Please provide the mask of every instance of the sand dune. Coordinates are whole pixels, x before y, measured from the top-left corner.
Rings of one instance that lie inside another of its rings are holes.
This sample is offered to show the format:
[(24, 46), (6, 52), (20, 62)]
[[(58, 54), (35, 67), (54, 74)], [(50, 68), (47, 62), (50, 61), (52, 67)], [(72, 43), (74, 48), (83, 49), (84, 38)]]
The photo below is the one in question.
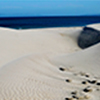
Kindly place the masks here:
[[(100, 90), (100, 52), (99, 54), (100, 50), (100, 43), (96, 45), (87, 49), (81, 51), (68, 55), (61, 55), (57, 57), (55, 57), (52, 61), (53, 64), (55, 64), (55, 66), (61, 66), (61, 68), (68, 69), (72, 72), (73, 72), (76, 77), (81, 77), (80, 76), (85, 79), (83, 81), (79, 81), (81, 80), (78, 78), (79, 80), (77, 80), (77, 82), (82, 82), (83, 84), (87, 84), (84, 86), (86, 86), (85, 88), (89, 87), (92, 91), (93, 92), (86, 94), (91, 97), (90, 98), (89, 100), (95, 100), (96, 97), (96, 100), (99, 100), (100, 98), (100, 94), (99, 96)], [(85, 100), (84, 98), (83, 100)]]
[(57, 62), (55, 63), (59, 65), (60, 64), (67, 67), (71, 67), (73, 69), (74, 68), (76, 70), (82, 70), (83, 72), (87, 72), (85, 71), (92, 73), (94, 76), (96, 72), (96, 75), (100, 76), (100, 65), (99, 67), (100, 63), (100, 52), (99, 54), (100, 50), (100, 43), (96, 45), (84, 50), (74, 53), (67, 55), (62, 55), (58, 56), (53, 59), (54, 61), (52, 62)]
[[(72, 78), (73, 77), (74, 79), (74, 75), (73, 72), (70, 71), (63, 73), (59, 70), (59, 67), (52, 65), (49, 61), (48, 57), (46, 57), (42, 55), (34, 55), (30, 56), (23, 58), (8, 65), (3, 67), (0, 71), (0, 96), (1, 100), (5, 99), (6, 100), (15, 100), (13, 99), (22, 100), (42, 100), (62, 100), (68, 97), (71, 97), (71, 92), (79, 90), (81, 90), (81, 86), (85, 87), (84, 86), (84, 85), (80, 84), (81, 82), (77, 82), (78, 79), (77, 76), (75, 80), (71, 79), (73, 82), (70, 83), (66, 82), (66, 79), (70, 77)], [(84, 92), (82, 95), (83, 96), (85, 96)], [(81, 85), (79, 86), (78, 86), (79, 84)], [(75, 86), (73, 85), (76, 84)]]
[(100, 100), (100, 68), (99, 69), (100, 61), (100, 55), (99, 53), (100, 49), (100, 45), (99, 43), (96, 45), (89, 48), (83, 50), (79, 48), (77, 44), (77, 40), (79, 35), (82, 30), (82, 28), (55, 28), (51, 29), (47, 29), (29, 30), (23, 30), (13, 31), (9, 29), (8, 29), (6, 33), (3, 28), (1, 32), (0, 30), (0, 41), (1, 51), (0, 56), (1, 54), (0, 60), (1, 64), (0, 73), (0, 100), (96, 100)]
[(100, 23), (95, 23), (97, 24), (92, 24), (86, 26), (89, 27), (90, 27), (100, 31)]
[(45, 29), (41, 29), (19, 30), (14, 30), (10, 29), (0, 28), (0, 66), (2, 66), (6, 64), (4, 63), (8, 63), (15, 59), (19, 58), (20, 57), (35, 53), (44, 53), (50, 55), (57, 55), (61, 53), (70, 53), (80, 49), (77, 45), (77, 43), (69, 36), (65, 33), (70, 33), (74, 34), (75, 32), (79, 33), (79, 30), (82, 30), (82, 28), (75, 28), (77, 29), (71, 28), (57, 28)]

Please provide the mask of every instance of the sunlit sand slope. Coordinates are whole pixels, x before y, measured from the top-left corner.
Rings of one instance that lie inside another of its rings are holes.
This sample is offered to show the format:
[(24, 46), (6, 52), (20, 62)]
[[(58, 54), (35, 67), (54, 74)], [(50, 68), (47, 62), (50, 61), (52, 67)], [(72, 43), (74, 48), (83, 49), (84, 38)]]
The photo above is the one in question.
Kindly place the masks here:
[[(69, 65), (63, 65), (64, 62), (60, 64), (58, 60), (56, 63), (58, 64), (56, 65), (50, 61), (52, 60), (47, 56), (41, 55), (32, 55), (30, 56), (24, 57), (17, 60), (3, 67), (0, 71), (0, 99), (3, 100), (66, 100), (69, 98), (73, 100), (74, 97), (79, 99), (80, 100), (94, 100), (94, 99), (96, 95), (96, 100), (98, 100), (100, 99), (99, 95), (100, 91), (99, 92), (100, 86), (98, 85), (96, 85), (98, 81), (98, 78), (93, 84), (89, 83), (89, 81), (87, 80), (93, 81), (91, 80), (95, 79), (93, 74), (91, 74), (91, 70), (82, 70), (78, 65), (76, 69), (74, 69), (74, 65), (72, 68), (68, 67), (65, 67)], [(76, 63), (72, 62), (70, 63), (76, 65), (74, 64)], [(89, 77), (87, 76), (90, 75)]]
[(74, 39), (70, 36), (66, 34), (72, 34), (76, 33), (79, 34), (82, 29), (83, 28), (57, 28), (45, 29), (21, 30), (14, 30), (10, 29), (0, 28), (0, 66), (4, 65), (9, 62), (20, 57), (35, 53), (44, 53), (50, 55), (55, 56), (59, 54), (66, 53), (70, 53), (81, 49), (77, 46), (77, 42), (75, 42), (75, 37)]
[(90, 27), (100, 31), (100, 23), (96, 24), (98, 23), (94, 24), (87, 25), (87, 27)]
[(82, 70), (83, 72), (86, 71), (88, 72), (89, 71), (93, 74), (97, 73), (96, 74), (96, 75), (100, 75), (100, 65), (99, 67), (100, 63), (100, 44), (98, 44), (94, 46), (84, 50), (68, 55), (65, 55), (59, 56), (55, 58), (55, 62), (58, 64), (63, 64), (64, 66), (73, 68), (77, 70)]

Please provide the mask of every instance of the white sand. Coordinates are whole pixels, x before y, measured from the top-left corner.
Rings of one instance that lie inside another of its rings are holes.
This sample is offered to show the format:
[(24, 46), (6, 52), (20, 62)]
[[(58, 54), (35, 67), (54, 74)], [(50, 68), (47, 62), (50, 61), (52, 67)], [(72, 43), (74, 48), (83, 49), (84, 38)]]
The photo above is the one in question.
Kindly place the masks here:
[(58, 66), (60, 64), (64, 66), (69, 67), (70, 67), (71, 65), (72, 69), (78, 70), (76, 71), (81, 70), (84, 72), (89, 72), (90, 71), (94, 76), (96, 72), (96, 75), (100, 76), (100, 43), (96, 45), (84, 50), (74, 53), (67, 55), (65, 55), (67, 54), (58, 56), (52, 60), (55, 60), (52, 62), (57, 62)]
[(100, 31), (100, 23), (96, 24), (98, 23), (94, 24), (87, 25), (87, 27), (90, 27)]
[(72, 34), (76, 32), (81, 30), (81, 28), (77, 28), (76, 27), (76, 31), (72, 31), (75, 30), (74, 28), (69, 28), (71, 29), (65, 28), (59, 28), (43, 29), (37, 29), (31, 30), (33, 29), (27, 30), (16, 30), (1, 28), (0, 31), (0, 66), (2, 66), (6, 63), (10, 62), (15, 59), (20, 57), (35, 53), (44, 53), (50, 55), (57, 55), (61, 53), (69, 53), (79, 49), (79, 48), (76, 43), (71, 37), (66, 34), (68, 30), (68, 33), (72, 33)]
[[(90, 48), (83, 50), (80, 49), (77, 45), (77, 38), (82, 29), (83, 28), (55, 28), (47, 29), (25, 30), (19, 30), (5, 29), (1, 28), (0, 31), (0, 48), (1, 46), (0, 52), (0, 67), (1, 65), (0, 74), (0, 100), (68, 100), (64, 98), (72, 98), (73, 95), (71, 93), (75, 91), (77, 92), (76, 95), (78, 99), (79, 100), (100, 100), (100, 86), (95, 84), (88, 83), (86, 80), (91, 80), (91, 81), (95, 79), (98, 83), (100, 80), (100, 67), (99, 69), (100, 61), (100, 44), (98, 44)], [(86, 93), (86, 92), (82, 91), (86, 88), (90, 90), (90, 91)], [(63, 67), (66, 71), (62, 71), (58, 69)], [(82, 84), (83, 80), (87, 82), (87, 84)], [(68, 81), (70, 82), (66, 82), (66, 79), (70, 80)], [(76, 99), (70, 99), (73, 100), (78, 100)], [(86, 76), (89, 75), (89, 77)]]

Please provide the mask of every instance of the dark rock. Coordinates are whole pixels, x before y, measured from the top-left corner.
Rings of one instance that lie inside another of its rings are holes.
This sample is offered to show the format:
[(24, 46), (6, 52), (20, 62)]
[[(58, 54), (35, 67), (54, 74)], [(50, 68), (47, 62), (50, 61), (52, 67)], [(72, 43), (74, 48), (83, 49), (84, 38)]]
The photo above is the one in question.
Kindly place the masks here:
[(89, 75), (86, 75), (84, 76), (89, 77)]
[(67, 81), (68, 83), (72, 81), (68, 79), (66, 79), (66, 83)]
[(100, 85), (100, 82), (98, 82), (97, 85)]
[(92, 28), (86, 27), (84, 27), (83, 31), (81, 33), (78, 38), (78, 44), (80, 48), (84, 49), (91, 46), (100, 42), (100, 31), (97, 30)]
[(87, 84), (87, 82), (83, 81), (82, 84)]
[(75, 92), (71, 92), (72, 95), (76, 95), (77, 94), (76, 90)]
[(87, 83), (94, 84), (98, 81), (94, 80), (90, 81), (91, 80), (86, 80), (89, 82)]
[(79, 99), (77, 96), (72, 96), (72, 98)]
[(91, 92), (92, 90), (93, 89), (88, 89), (86, 88), (82, 90), (85, 92)]
[(91, 84), (94, 84), (98, 81), (94, 80), (93, 80), (92, 79)]
[(72, 100), (72, 98), (65, 98), (65, 100)]
[(59, 70), (64, 71), (66, 70), (63, 68), (59, 68)]
[(65, 100), (69, 100), (69, 98), (65, 98)]

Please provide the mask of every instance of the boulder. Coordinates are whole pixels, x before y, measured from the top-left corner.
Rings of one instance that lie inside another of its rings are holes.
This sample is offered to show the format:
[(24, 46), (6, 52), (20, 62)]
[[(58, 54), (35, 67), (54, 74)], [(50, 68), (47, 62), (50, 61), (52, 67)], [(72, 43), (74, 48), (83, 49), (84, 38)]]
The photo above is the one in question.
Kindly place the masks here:
[(78, 38), (78, 46), (83, 49), (87, 48), (100, 42), (100, 31), (93, 28), (88, 27), (84, 27)]

